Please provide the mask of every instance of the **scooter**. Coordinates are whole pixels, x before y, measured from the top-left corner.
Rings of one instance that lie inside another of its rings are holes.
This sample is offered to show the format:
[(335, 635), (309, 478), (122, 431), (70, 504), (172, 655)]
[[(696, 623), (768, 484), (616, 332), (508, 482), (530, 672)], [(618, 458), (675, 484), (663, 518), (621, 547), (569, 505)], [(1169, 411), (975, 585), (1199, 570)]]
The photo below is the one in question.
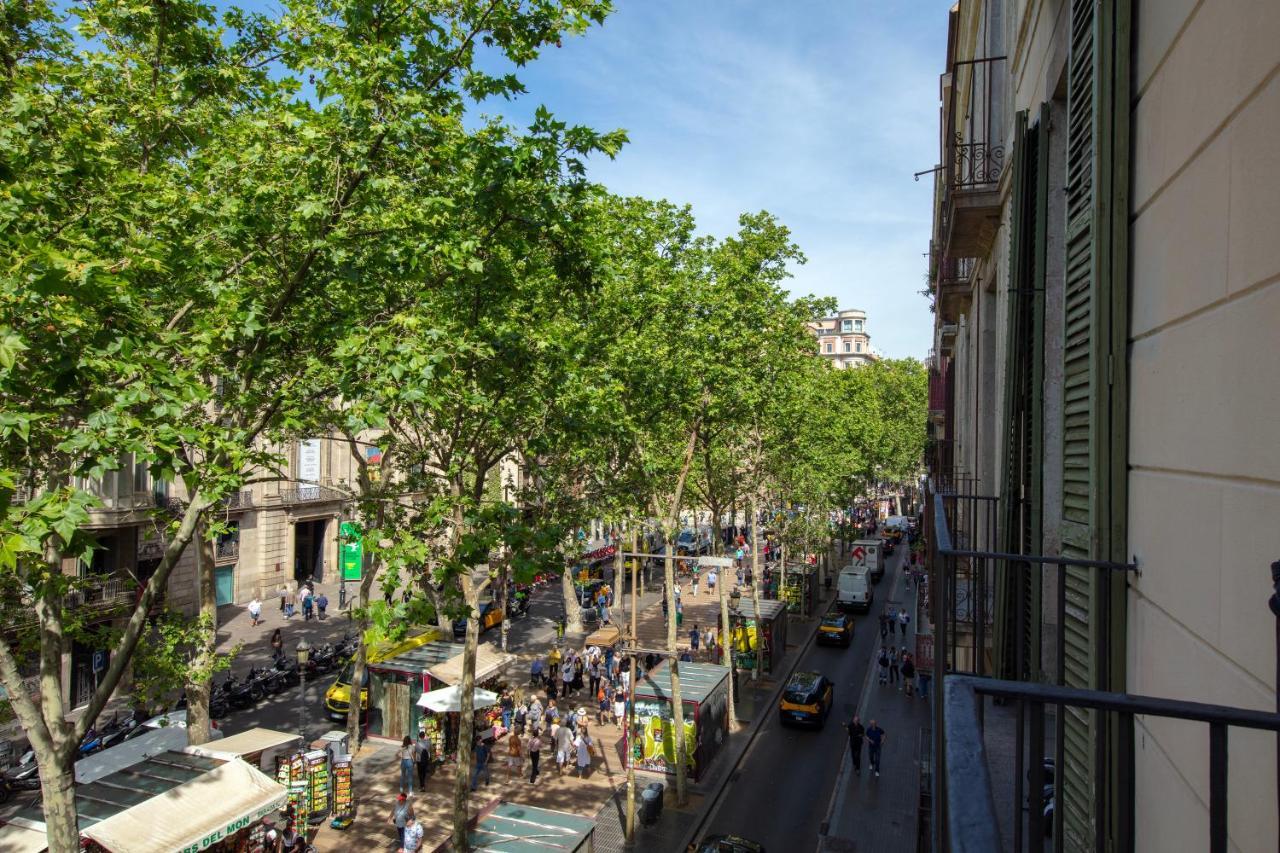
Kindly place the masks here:
[(102, 748), (106, 749), (128, 740), (136, 734), (138, 729), (142, 728), (136, 716), (131, 715), (110, 731), (102, 736)]
[(21, 756), (19, 764), (9, 768), (0, 775), (0, 803), (8, 802), (13, 796), (23, 791), (40, 791), (40, 781), (38, 767), (33, 751), (29, 750)]
[(297, 663), (293, 660), (288, 658), (282, 654), (277, 654), (273, 660), (273, 670), (280, 674), (284, 687), (286, 688), (294, 686), (300, 683), (301, 679)]

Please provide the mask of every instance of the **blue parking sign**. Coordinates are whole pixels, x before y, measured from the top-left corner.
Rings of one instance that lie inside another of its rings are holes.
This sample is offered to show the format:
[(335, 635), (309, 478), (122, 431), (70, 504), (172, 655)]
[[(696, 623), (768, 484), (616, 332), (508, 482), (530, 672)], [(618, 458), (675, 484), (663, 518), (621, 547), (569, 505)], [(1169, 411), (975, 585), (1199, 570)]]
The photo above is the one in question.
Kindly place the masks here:
[(95, 673), (101, 673), (106, 669), (107, 663), (107, 650), (97, 650), (93, 652), (92, 663), (92, 671)]

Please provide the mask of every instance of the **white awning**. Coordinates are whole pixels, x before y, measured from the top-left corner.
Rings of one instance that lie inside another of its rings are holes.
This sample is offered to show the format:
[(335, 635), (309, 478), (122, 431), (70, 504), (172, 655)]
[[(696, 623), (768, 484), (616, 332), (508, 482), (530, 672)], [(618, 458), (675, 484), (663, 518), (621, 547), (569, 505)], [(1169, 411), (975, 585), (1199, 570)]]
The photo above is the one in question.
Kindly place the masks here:
[(38, 830), (11, 823), (0, 828), (0, 849), (6, 853), (44, 853), (48, 848), (47, 832)]
[[(496, 674), (516, 659), (515, 655), (502, 652), (491, 644), (484, 644), (477, 648), (475, 671), (475, 682), (479, 684)], [(456, 656), (427, 670), (432, 677), (450, 685), (461, 684), (463, 663), (465, 653)]]
[(301, 735), (262, 728), (254, 728), (249, 730), (198, 746), (189, 746), (185, 751), (194, 754), (208, 757), (226, 759), (252, 754), (301, 741)]
[(84, 829), (81, 833), (114, 853), (171, 853), (191, 849), (202, 850), (248, 826), (282, 807), (286, 801), (286, 789), (244, 761), (232, 760), (192, 780)]
[[(449, 686), (422, 694), (417, 701), (417, 706), (438, 712), (457, 712), (461, 710), (461, 701), (463, 694), (459, 686)], [(477, 687), (473, 692), (473, 708), (477, 710), (490, 707), (496, 704), (499, 698), (497, 694)]]

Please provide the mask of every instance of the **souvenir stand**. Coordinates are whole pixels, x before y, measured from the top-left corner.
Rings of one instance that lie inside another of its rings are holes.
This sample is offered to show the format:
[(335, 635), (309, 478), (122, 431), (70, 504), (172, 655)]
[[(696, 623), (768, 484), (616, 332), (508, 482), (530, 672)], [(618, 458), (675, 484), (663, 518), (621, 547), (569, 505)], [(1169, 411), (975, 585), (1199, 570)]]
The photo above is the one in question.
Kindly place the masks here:
[[(710, 664), (685, 662), (679, 665), (679, 673), (687, 755), (691, 777), (695, 782), (701, 778), (728, 738), (728, 699), (730, 671), (728, 667)], [(630, 734), (629, 756), (637, 769), (673, 774), (676, 757), (673, 725), (670, 660), (665, 660), (638, 681), (634, 696), (635, 729)]]
[(415, 737), (420, 727), (425, 726), (433, 740), (443, 741), (443, 734), (438, 720), (425, 716), (416, 701), (424, 693), (444, 685), (430, 675), (428, 670), (457, 656), (465, 648), (460, 644), (436, 640), (369, 666), (369, 712), (366, 724), (366, 733), (369, 737), (386, 738), (398, 742), (405, 736)]
[[(485, 643), (477, 647), (474, 682), (477, 689), (494, 692), (495, 702), (486, 706), (476, 705), (474, 730), (478, 733), (486, 728), (500, 724), (500, 711), (496, 703), (496, 696), (502, 690), (505, 669), (516, 660), (515, 655), (502, 652), (494, 645)], [(426, 709), (423, 719), (435, 721), (437, 730), (443, 733), (443, 739), (436, 743), (436, 753), (443, 761), (452, 761), (456, 755), (459, 724), (457, 711), (433, 711)], [(437, 687), (459, 685), (462, 679), (463, 655), (458, 654), (450, 659), (429, 669), (428, 673)]]
[[(182, 850), (198, 850), (210, 853), (253, 853), (262, 849), (265, 835), (261, 821), (278, 810), (286, 801), (285, 789), (241, 759), (224, 760), (181, 751), (162, 752), (92, 782), (76, 785), (75, 794), (82, 849), (96, 853), (170, 853)], [(0, 850), (39, 853), (47, 848), (39, 842), (47, 827), (38, 800), (8, 816), (6, 826), (0, 827)]]

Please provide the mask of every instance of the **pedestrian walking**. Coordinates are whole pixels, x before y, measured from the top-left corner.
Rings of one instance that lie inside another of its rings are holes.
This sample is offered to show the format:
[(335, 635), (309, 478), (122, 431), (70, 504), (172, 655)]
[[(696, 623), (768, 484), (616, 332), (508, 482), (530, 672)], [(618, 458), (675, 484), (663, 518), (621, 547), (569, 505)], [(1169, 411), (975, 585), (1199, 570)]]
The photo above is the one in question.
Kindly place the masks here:
[(879, 616), (879, 630), (882, 641), (887, 639), (888, 631), (888, 616), (883, 612)]
[(530, 735), (526, 745), (531, 769), (530, 783), (536, 783), (539, 770), (539, 764), (541, 751), (543, 747), (543, 743), (537, 729), (530, 729)]
[(406, 794), (402, 792), (398, 795), (397, 800), (392, 812), (391, 817), (393, 824), (396, 828), (399, 846), (403, 849), (405, 841), (407, 824), (414, 816), (412, 805), (407, 800)]
[(897, 647), (890, 647), (889, 654), (889, 677), (890, 683), (898, 683), (900, 675), (900, 655)]
[(709, 596), (714, 597), (718, 576), (716, 571), (713, 569), (708, 572), (706, 580), (708, 593)]
[(403, 832), (402, 848), (405, 853), (416, 853), (420, 851), (424, 836), (425, 831), (421, 824), (416, 821), (416, 817), (411, 813), (407, 819), (406, 825)]
[(889, 666), (890, 662), (887, 648), (882, 645), (877, 661), (879, 669), (879, 684), (883, 686), (888, 683)]
[(402, 745), (396, 752), (396, 757), (400, 770), (400, 789), (402, 794), (413, 794), (413, 786), (414, 752), (411, 738), (407, 735), (403, 737)]
[(284, 607), (286, 620), (292, 618), (295, 614), (296, 595), (292, 589), (286, 589), (284, 599)]
[(477, 737), (475, 744), (475, 762), (471, 778), (470, 789), (473, 792), (477, 790), (480, 777), (483, 776), (486, 787), (491, 784), (491, 770), (489, 764), (491, 753), (492, 742), (489, 738)]
[(683, 619), (683, 603), (677, 598), (676, 605), (676, 625), (678, 631), (682, 625)]
[(691, 650), (696, 653), (699, 647), (699, 644), (701, 633), (697, 624), (695, 624), (693, 628), (689, 631)]
[(904, 687), (904, 691), (907, 696), (913, 695), (915, 668), (912, 656), (909, 654), (905, 654), (901, 667), (901, 672), (903, 679)]
[(868, 760), (869, 768), (878, 779), (880, 775), (881, 753), (884, 742), (887, 736), (884, 730), (879, 726), (874, 718), (864, 734), (868, 745)]
[(580, 778), (586, 778), (589, 773), (591, 762), (591, 749), (594, 743), (590, 737), (584, 725), (573, 741), (573, 745), (576, 751), (576, 757), (577, 773)]
[(846, 724), (851, 760), (856, 775), (860, 775), (861, 756), (866, 729), (861, 723), (859, 716), (855, 714), (851, 721)]
[(419, 790), (425, 791), (426, 777), (430, 774), (434, 757), (434, 747), (431, 741), (427, 736), (425, 729), (419, 729), (418, 738), (413, 744), (414, 758), (416, 765)]
[(627, 695), (624, 690), (620, 689), (614, 693), (614, 705), (613, 709), (616, 727), (620, 730), (622, 730), (626, 712)]
[(894, 614), (891, 609), (887, 609), (885, 615), (889, 630), (890, 635), (896, 634), (896, 629), (897, 621)]
[(323, 620), (326, 618), (326, 612), (329, 601), (325, 593), (321, 592), (315, 599), (315, 603), (318, 614), (318, 619)]
[(507, 782), (521, 774), (521, 766), (523, 759), (523, 753), (519, 731), (512, 731), (507, 739), (508, 750), (505, 762), (507, 770)]
[(314, 598), (309, 587), (304, 587), (302, 591), (302, 606), (304, 621), (309, 621), (313, 618), (314, 606)]
[(575, 662), (571, 657), (562, 664), (561, 681), (561, 689), (563, 697), (569, 697), (574, 687), (575, 675)]
[(276, 628), (270, 638), (270, 644), (272, 648), (272, 652), (273, 658), (283, 654), (282, 648), (283, 644), (281, 630)]
[(552, 737), (555, 748), (555, 758), (557, 775), (562, 775), (565, 765), (572, 759), (573, 733), (568, 725), (553, 726)]
[(911, 620), (909, 613), (905, 608), (901, 608), (897, 616), (901, 635), (905, 638), (907, 634), (907, 629)]
[(255, 595), (246, 607), (252, 621), (252, 626), (256, 627), (260, 623), (261, 619), (262, 601)]

